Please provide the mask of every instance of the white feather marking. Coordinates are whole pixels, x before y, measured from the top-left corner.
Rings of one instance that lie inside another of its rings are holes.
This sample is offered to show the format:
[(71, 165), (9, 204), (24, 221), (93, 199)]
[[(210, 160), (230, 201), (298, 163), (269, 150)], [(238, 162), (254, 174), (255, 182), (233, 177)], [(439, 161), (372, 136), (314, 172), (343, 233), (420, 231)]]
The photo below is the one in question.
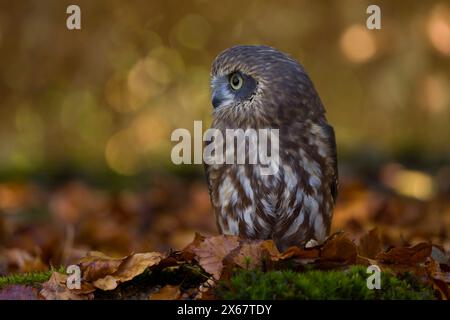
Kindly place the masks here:
[(310, 196), (305, 194), (303, 199), (304, 207), (306, 208), (309, 215), (311, 217), (315, 215), (319, 214), (319, 207), (318, 203), (314, 198)]
[(321, 181), (317, 176), (311, 175), (309, 179), (309, 184), (315, 189), (319, 188), (321, 185)]
[(304, 193), (302, 189), (298, 189), (296, 195), (296, 202), (297, 204), (301, 203), (303, 199)]
[(283, 237), (286, 238), (291, 236), (298, 231), (300, 227), (304, 220), (304, 213), (303, 208), (301, 211), (300, 209), (299, 215), (295, 218), (293, 222), (289, 227)]
[(315, 215), (314, 224), (314, 228), (316, 240), (317, 240), (320, 242), (322, 242), (325, 238), (326, 231), (323, 220), (322, 216), (319, 214), (317, 215)]
[(221, 184), (219, 188), (219, 203), (221, 204), (222, 208), (226, 207), (229, 203), (231, 199), (232, 194), (235, 189), (231, 180), (228, 175), (226, 177)]
[(261, 227), (262, 229), (266, 230), (268, 227), (268, 225), (266, 221), (261, 218), (262, 217), (257, 216), (256, 219), (258, 223)]
[(253, 194), (253, 190), (250, 183), (250, 179), (246, 177), (244, 166), (238, 166), (238, 173), (239, 181), (242, 186), (247, 197), (253, 202), (254, 199)]
[(252, 207), (247, 207), (242, 214), (242, 217), (247, 226), (247, 230), (251, 236), (252, 235), (253, 235), (255, 230), (254, 226), (254, 222), (252, 217), (253, 209)]
[(296, 176), (294, 174), (291, 167), (287, 165), (283, 165), (284, 175), (284, 181), (288, 190), (291, 192), (294, 192), (297, 186), (298, 181)]
[(239, 233), (239, 224), (238, 220), (228, 218), (228, 227), (229, 225), (228, 233), (225, 234), (234, 235), (238, 235)]

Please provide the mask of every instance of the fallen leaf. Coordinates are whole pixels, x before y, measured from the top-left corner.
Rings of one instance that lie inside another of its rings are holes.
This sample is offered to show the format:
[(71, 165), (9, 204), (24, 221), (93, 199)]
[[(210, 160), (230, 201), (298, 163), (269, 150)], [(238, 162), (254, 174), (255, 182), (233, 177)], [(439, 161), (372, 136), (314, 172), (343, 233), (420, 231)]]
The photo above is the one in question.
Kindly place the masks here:
[(263, 241), (261, 244), (262, 249), (266, 252), (272, 261), (275, 261), (281, 257), (281, 254), (278, 249), (274, 241), (270, 240), (271, 241)]
[(121, 258), (113, 258), (106, 255), (100, 252), (93, 251), (88, 253), (87, 256), (81, 259), (79, 265), (82, 272), (83, 279), (90, 282), (94, 281), (98, 279), (103, 278), (117, 271), (117, 270), (123, 261), (127, 257)]
[(375, 259), (387, 264), (401, 264), (412, 265), (421, 263), (425, 262), (426, 258), (430, 257), (432, 249), (431, 244), (427, 243), (420, 243), (416, 245), (411, 247), (406, 247), (392, 248), (386, 252), (382, 252), (377, 255)]
[(66, 283), (68, 276), (57, 272), (53, 272), (49, 280), (43, 284), (41, 290), (39, 294), (47, 300), (82, 300), (93, 299), (93, 293), (85, 294), (79, 294), (76, 292), (67, 288)]
[(201, 267), (207, 272), (213, 276), (216, 280), (220, 279), (223, 267), (223, 260), (228, 254), (239, 246), (239, 238), (235, 236), (221, 235), (202, 239), (204, 241), (197, 241), (197, 243), (189, 245), (189, 249), (195, 254)]
[(328, 238), (325, 242), (321, 250), (320, 259), (322, 260), (335, 262), (342, 263), (352, 264), (356, 262), (357, 254), (357, 250), (355, 244), (343, 233), (336, 233)]
[(439, 292), (441, 296), (441, 299), (450, 300), (450, 272), (444, 272), (441, 270), (439, 262), (435, 261), (434, 259), (430, 259), (429, 263), (427, 265), (427, 270), (430, 278), (432, 279), (435, 290)]
[(115, 289), (118, 285), (120, 283), (128, 281), (141, 274), (148, 268), (158, 264), (165, 256), (165, 255), (158, 252), (151, 252), (147, 253), (141, 253), (133, 254), (125, 258), (114, 273), (98, 279), (93, 282), (94, 286), (102, 290), (111, 290)]
[(319, 258), (320, 252), (319, 248), (317, 247), (308, 248), (304, 249), (296, 246), (292, 246), (282, 253), (280, 258), (283, 260), (291, 258), (300, 259), (315, 259)]
[(193, 248), (195, 248), (199, 246), (206, 238), (200, 234), (199, 233), (195, 233), (193, 241), (182, 250), (182, 252), (193, 252)]
[(180, 298), (180, 286), (178, 285), (174, 286), (170, 285), (167, 285), (163, 287), (157, 292), (149, 295), (149, 300), (175, 300)]
[(382, 251), (382, 247), (378, 230), (376, 228), (371, 230), (366, 234), (360, 238), (359, 243), (357, 247), (359, 256), (368, 258), (373, 259), (377, 256), (376, 255)]
[(261, 267), (264, 262), (274, 254), (273, 248), (277, 248), (275, 244), (272, 240), (258, 240), (254, 241), (242, 241), (240, 246), (235, 249), (226, 256), (224, 261), (232, 266), (238, 266), (244, 269), (249, 269), (253, 270)]

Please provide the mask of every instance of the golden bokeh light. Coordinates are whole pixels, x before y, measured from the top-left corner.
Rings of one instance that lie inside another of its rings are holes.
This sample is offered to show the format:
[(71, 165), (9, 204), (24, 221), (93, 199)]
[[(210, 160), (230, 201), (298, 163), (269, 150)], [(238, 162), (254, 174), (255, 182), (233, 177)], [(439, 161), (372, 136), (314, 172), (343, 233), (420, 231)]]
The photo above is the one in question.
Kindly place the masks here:
[(212, 32), (211, 27), (207, 20), (203, 16), (190, 14), (180, 20), (178, 24), (175, 28), (175, 32), (176, 38), (180, 44), (190, 49), (201, 49), (205, 47)]
[(141, 106), (149, 99), (156, 97), (161, 94), (170, 81), (171, 79), (169, 70), (163, 62), (153, 58), (148, 57), (137, 62), (134, 67), (130, 71), (127, 80), (128, 94), (128, 103), (134, 110), (139, 108)]
[[(175, 128), (192, 128), (193, 120), (203, 120), (205, 129), (211, 124), (210, 68), (215, 56), (228, 47), (241, 44), (269, 45), (289, 54), (303, 64), (317, 87), (335, 129), (339, 146), (351, 153), (362, 145), (375, 145), (384, 153), (409, 143), (419, 150), (424, 147), (436, 156), (445, 152), (450, 141), (448, 114), (450, 110), (450, 83), (448, 59), (450, 55), (450, 4), (443, 0), (437, 0), (421, 5), (404, 4), (382, 8), (382, 30), (366, 29), (367, 4), (358, 3), (333, 9), (324, 4), (295, 1), (284, 3), (270, 1), (264, 5), (235, 1), (220, 7), (202, 0), (171, 5), (158, 1), (146, 4), (119, 3), (106, 7), (95, 2), (84, 5), (83, 32), (70, 32), (48, 14), (57, 8), (36, 12), (32, 18), (17, 21), (22, 32), (14, 32), (14, 24), (6, 21), (20, 16), (20, 5), (9, 4), (10, 10), (18, 10), (16, 16), (4, 15), (0, 18), (0, 44), (5, 48), (0, 53), (5, 61), (15, 62), (4, 65), (0, 74), (1, 119), (0, 166), (7, 170), (28, 168), (38, 170), (39, 166), (61, 161), (85, 168), (105, 166), (105, 151), (108, 140), (110, 153), (126, 138), (111, 138), (125, 128), (130, 131), (129, 146), (125, 145), (122, 149), (136, 145), (136, 158), (129, 162), (144, 170), (155, 167), (156, 157), (170, 157), (170, 131)], [(120, 157), (109, 156), (114, 166), (120, 169)], [(428, 133), (435, 137), (432, 144), (425, 137)], [(423, 123), (419, 117), (430, 114)], [(59, 45), (50, 51), (56, 40)], [(29, 106), (21, 106), (24, 100)]]
[(431, 176), (422, 172), (410, 170), (402, 170), (395, 179), (394, 185), (394, 189), (401, 194), (423, 200), (428, 200), (432, 197), (434, 193), (434, 189), (433, 180)]
[(427, 31), (428, 37), (431, 43), (435, 49), (443, 55), (450, 56), (450, 8), (443, 4), (438, 4), (432, 9), (427, 25)]
[(423, 108), (427, 111), (433, 114), (439, 114), (443, 112), (448, 109), (450, 101), (450, 96), (448, 88), (450, 87), (448, 80), (442, 75), (427, 75), (422, 81), (422, 86), (419, 86), (424, 89), (419, 91), (419, 100)]
[(113, 135), (108, 142), (105, 149), (105, 158), (108, 165), (111, 169), (117, 173), (128, 176), (132, 176), (139, 172), (141, 167), (138, 149), (139, 147), (136, 143), (133, 130), (128, 129), (124, 129)]
[(407, 169), (397, 163), (392, 163), (383, 167), (381, 171), (381, 181), (386, 185), (402, 195), (415, 198), (421, 200), (430, 200), (435, 194), (435, 187), (433, 177), (426, 173), (421, 171)]
[(130, 105), (128, 102), (128, 96), (127, 85), (125, 77), (121, 77), (120, 75), (113, 75), (107, 82), (105, 86), (104, 92), (105, 98), (109, 106), (118, 112), (123, 113), (131, 112), (136, 110), (136, 105)]
[(373, 35), (364, 25), (356, 24), (349, 27), (341, 34), (340, 41), (340, 47), (342, 51), (346, 58), (352, 62), (357, 63), (364, 63), (373, 58), (376, 53), (377, 49), (376, 43)]
[(161, 142), (165, 141), (170, 135), (170, 130), (165, 121), (160, 121), (163, 117), (160, 115), (156, 115), (152, 113), (149, 113), (138, 116), (133, 122), (131, 126), (132, 129), (141, 153), (160, 151), (158, 150), (161, 146)]

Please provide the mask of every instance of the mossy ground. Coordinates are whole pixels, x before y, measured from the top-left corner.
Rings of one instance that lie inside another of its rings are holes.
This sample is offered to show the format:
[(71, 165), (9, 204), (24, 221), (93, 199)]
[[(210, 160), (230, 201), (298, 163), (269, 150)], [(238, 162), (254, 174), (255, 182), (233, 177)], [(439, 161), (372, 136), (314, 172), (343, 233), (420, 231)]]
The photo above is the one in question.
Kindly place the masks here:
[[(1, 289), (9, 285), (28, 285), (32, 286), (41, 284), (49, 279), (53, 271), (52, 269), (48, 271), (44, 271), (34, 272), (19, 274), (13, 274), (0, 277), (0, 289)], [(62, 267), (56, 270), (62, 272), (64, 271)]]
[(371, 290), (367, 288), (367, 279), (368, 275), (364, 267), (353, 267), (345, 271), (309, 271), (302, 273), (297, 273), (289, 270), (265, 272), (257, 271), (236, 271), (227, 283), (223, 282), (217, 290), (217, 297), (225, 299), (262, 299), (298, 299), (315, 300), (350, 299), (363, 300), (384, 299), (388, 300), (397, 299), (413, 300), (420, 299), (435, 299), (433, 290), (421, 283), (411, 274), (396, 276), (388, 272), (381, 272), (381, 289)]
[[(258, 271), (236, 270), (228, 282), (221, 282), (215, 291), (217, 298), (226, 299), (256, 299), (260, 300), (271, 299), (321, 299), (356, 299), (361, 300), (384, 299), (388, 300), (395, 299), (435, 299), (433, 290), (422, 283), (413, 275), (408, 273), (396, 276), (388, 272), (382, 272), (381, 277), (381, 290), (371, 290), (367, 288), (366, 280), (368, 276), (364, 267), (353, 267), (344, 271), (307, 271), (303, 273), (299, 273), (289, 270), (264, 272)], [(124, 284), (114, 291), (96, 294), (96, 298), (103, 299), (145, 298), (157, 285), (171, 284), (178, 285), (185, 289), (193, 288), (200, 284), (204, 279), (203, 273), (196, 269), (189, 266), (184, 266), (181, 268), (169, 269), (153, 272), (146, 272), (131, 281)], [(50, 278), (52, 271), (28, 273), (4, 276), (0, 277), (0, 289), (11, 284), (18, 284), (35, 286), (46, 281)], [(56, 271), (64, 272), (62, 267)]]

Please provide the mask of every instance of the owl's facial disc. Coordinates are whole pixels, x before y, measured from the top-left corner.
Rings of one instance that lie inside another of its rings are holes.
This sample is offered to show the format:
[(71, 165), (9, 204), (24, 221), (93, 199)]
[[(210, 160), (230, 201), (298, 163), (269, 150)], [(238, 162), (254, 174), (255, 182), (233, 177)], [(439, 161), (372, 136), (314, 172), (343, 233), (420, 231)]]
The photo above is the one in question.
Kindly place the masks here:
[(254, 94), (256, 90), (257, 84), (256, 80), (252, 77), (241, 72), (236, 71), (229, 74), (213, 76), (211, 84), (212, 86), (212, 103), (214, 108), (216, 109), (249, 100)]

